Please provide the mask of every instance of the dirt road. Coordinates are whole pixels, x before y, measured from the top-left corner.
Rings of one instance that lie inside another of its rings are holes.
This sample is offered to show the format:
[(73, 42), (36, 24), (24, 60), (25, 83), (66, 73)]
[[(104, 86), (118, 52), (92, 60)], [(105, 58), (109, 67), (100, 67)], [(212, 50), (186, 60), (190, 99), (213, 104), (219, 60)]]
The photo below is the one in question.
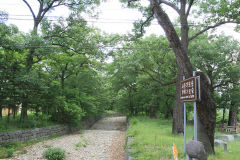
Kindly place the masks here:
[(125, 158), (124, 146), (125, 142), (126, 117), (108, 117), (100, 120), (96, 123), (88, 130), (86, 130), (72, 134), (62, 136), (58, 138), (53, 139), (38, 143), (32, 146), (29, 146), (24, 148), (27, 152), (26, 154), (22, 154), (18, 155), (11, 160), (45, 160), (42, 156), (44, 151), (51, 147), (58, 147), (64, 149), (66, 152), (65, 160), (124, 160)]

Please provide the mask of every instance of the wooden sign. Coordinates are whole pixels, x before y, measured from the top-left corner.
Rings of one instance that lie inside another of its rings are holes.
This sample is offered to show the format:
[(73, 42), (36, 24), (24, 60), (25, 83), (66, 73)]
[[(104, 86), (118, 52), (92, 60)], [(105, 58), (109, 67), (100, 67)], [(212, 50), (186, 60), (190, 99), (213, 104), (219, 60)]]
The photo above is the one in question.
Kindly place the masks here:
[(197, 95), (196, 91), (197, 93), (196, 84), (196, 77), (193, 77), (189, 78), (180, 82), (180, 100), (185, 101), (196, 101), (197, 99)]

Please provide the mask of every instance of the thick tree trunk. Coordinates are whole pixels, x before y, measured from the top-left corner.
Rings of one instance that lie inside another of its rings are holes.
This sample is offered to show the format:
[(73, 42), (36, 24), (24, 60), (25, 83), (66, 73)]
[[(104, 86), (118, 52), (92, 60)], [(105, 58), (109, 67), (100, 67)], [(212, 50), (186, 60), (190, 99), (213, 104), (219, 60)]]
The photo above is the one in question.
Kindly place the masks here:
[(172, 128), (172, 132), (173, 134), (177, 134), (184, 133), (183, 120), (183, 104), (181, 100), (180, 99), (180, 81), (182, 80), (182, 76), (180, 72), (178, 72), (177, 79), (176, 88), (176, 92), (175, 101), (173, 109), (173, 117)]
[(201, 101), (199, 102), (197, 102), (197, 112), (200, 123), (201, 121), (202, 127), (203, 129), (198, 130), (198, 140), (202, 142), (204, 145), (206, 151), (210, 154), (214, 153), (214, 136), (216, 124), (216, 105), (213, 100), (211, 96), (210, 85), (208, 78), (202, 73), (198, 73), (199, 76), (200, 74), (201, 80)]
[[(207, 78), (204, 74), (201, 74), (201, 101), (197, 103), (197, 111), (200, 123), (203, 127), (199, 126), (198, 133), (198, 140), (202, 142), (204, 145), (205, 149), (208, 153), (209, 154), (214, 153), (214, 133), (216, 122), (216, 106), (213, 100), (212, 99), (209, 88), (210, 88), (210, 85)], [(193, 67), (186, 53), (185, 46), (184, 48), (184, 43), (181, 42), (178, 35), (175, 30), (173, 25), (170, 20), (167, 14), (161, 8), (156, 0), (150, 0), (152, 10), (153, 10), (154, 14), (158, 21), (158, 22), (162, 27), (168, 39), (170, 46), (173, 50), (176, 57), (178, 68), (183, 74), (186, 78), (192, 77)]]
[(228, 126), (236, 126), (237, 122), (238, 114), (238, 107), (232, 106), (230, 108), (229, 115)]

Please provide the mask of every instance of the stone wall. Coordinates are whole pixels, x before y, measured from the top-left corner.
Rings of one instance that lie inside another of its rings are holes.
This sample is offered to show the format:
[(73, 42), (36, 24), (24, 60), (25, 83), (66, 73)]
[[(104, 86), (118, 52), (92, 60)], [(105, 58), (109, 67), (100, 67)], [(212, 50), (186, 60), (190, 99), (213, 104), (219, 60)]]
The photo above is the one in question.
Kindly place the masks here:
[(69, 128), (68, 126), (60, 125), (56, 125), (54, 126), (50, 126), (42, 128), (37, 128), (29, 130), (26, 130), (12, 131), (4, 133), (0, 133), (0, 145), (5, 142), (25, 141), (31, 140), (35, 140), (45, 138), (50, 136), (54, 136), (64, 134), (69, 133)]
[(12, 131), (4, 133), (0, 133), (0, 145), (6, 142), (24, 141), (41, 139), (44, 138), (52, 136), (67, 134), (72, 132), (77, 131), (81, 129), (87, 129), (91, 127), (95, 122), (102, 118), (110, 116), (119, 116), (122, 114), (102, 114), (102, 115), (89, 118), (80, 122), (80, 128), (75, 128), (68, 125), (58, 125), (50, 126), (42, 128), (38, 128), (27, 130)]

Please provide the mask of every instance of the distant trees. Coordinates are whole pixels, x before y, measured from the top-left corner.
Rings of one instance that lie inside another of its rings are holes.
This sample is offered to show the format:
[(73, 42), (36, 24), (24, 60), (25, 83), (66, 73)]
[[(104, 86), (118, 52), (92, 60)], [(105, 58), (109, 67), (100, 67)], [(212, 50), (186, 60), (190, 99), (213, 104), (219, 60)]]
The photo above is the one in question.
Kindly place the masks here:
[[(79, 19), (71, 15), (67, 21), (62, 21), (52, 24), (45, 20), (42, 26), (42, 31), (41, 35), (35, 34), (24, 34), (18, 31), (15, 26), (8, 26), (4, 23), (0, 23), (1, 30), (0, 45), (0, 91), (0, 108), (7, 107), (15, 112), (20, 106), (21, 112), (21, 116), (20, 121), (24, 122), (27, 118), (27, 115), (29, 111), (38, 116), (46, 115), (55, 121), (66, 123), (76, 124), (80, 119), (102, 113), (105, 109), (108, 99), (105, 98), (105, 80), (102, 74), (102, 65), (99, 61), (104, 61), (104, 56), (99, 44), (105, 43), (105, 38), (99, 34), (97, 30), (89, 27), (83, 19)], [(27, 69), (28, 64), (26, 61), (29, 57), (29, 51), (34, 49), (31, 69)]]
[[(116, 93), (115, 106), (119, 107), (123, 111), (127, 112), (132, 115), (145, 114), (151, 117), (156, 117), (160, 115), (166, 118), (172, 117), (172, 106), (174, 99), (176, 76), (176, 66), (175, 59), (164, 37), (157, 37), (153, 35), (144, 39), (133, 42), (126, 43), (114, 56), (114, 62), (108, 66), (109, 74), (110, 81), (114, 90)], [(171, 84), (166, 82), (171, 81)], [(156, 54), (160, 52), (162, 54)]]
[(240, 55), (239, 50), (240, 50), (238, 41), (234, 40), (230, 37), (224, 36), (213, 36), (215, 35), (208, 36), (204, 34), (198, 37), (195, 43), (195, 41), (190, 42), (189, 53), (190, 59), (196, 70), (200, 70), (207, 74), (211, 82), (210, 89), (213, 98), (218, 107), (217, 108), (230, 108), (229, 116), (229, 120), (228, 125), (236, 125), (239, 102), (237, 98), (235, 97), (239, 95), (239, 86), (240, 74), (239, 57)]

